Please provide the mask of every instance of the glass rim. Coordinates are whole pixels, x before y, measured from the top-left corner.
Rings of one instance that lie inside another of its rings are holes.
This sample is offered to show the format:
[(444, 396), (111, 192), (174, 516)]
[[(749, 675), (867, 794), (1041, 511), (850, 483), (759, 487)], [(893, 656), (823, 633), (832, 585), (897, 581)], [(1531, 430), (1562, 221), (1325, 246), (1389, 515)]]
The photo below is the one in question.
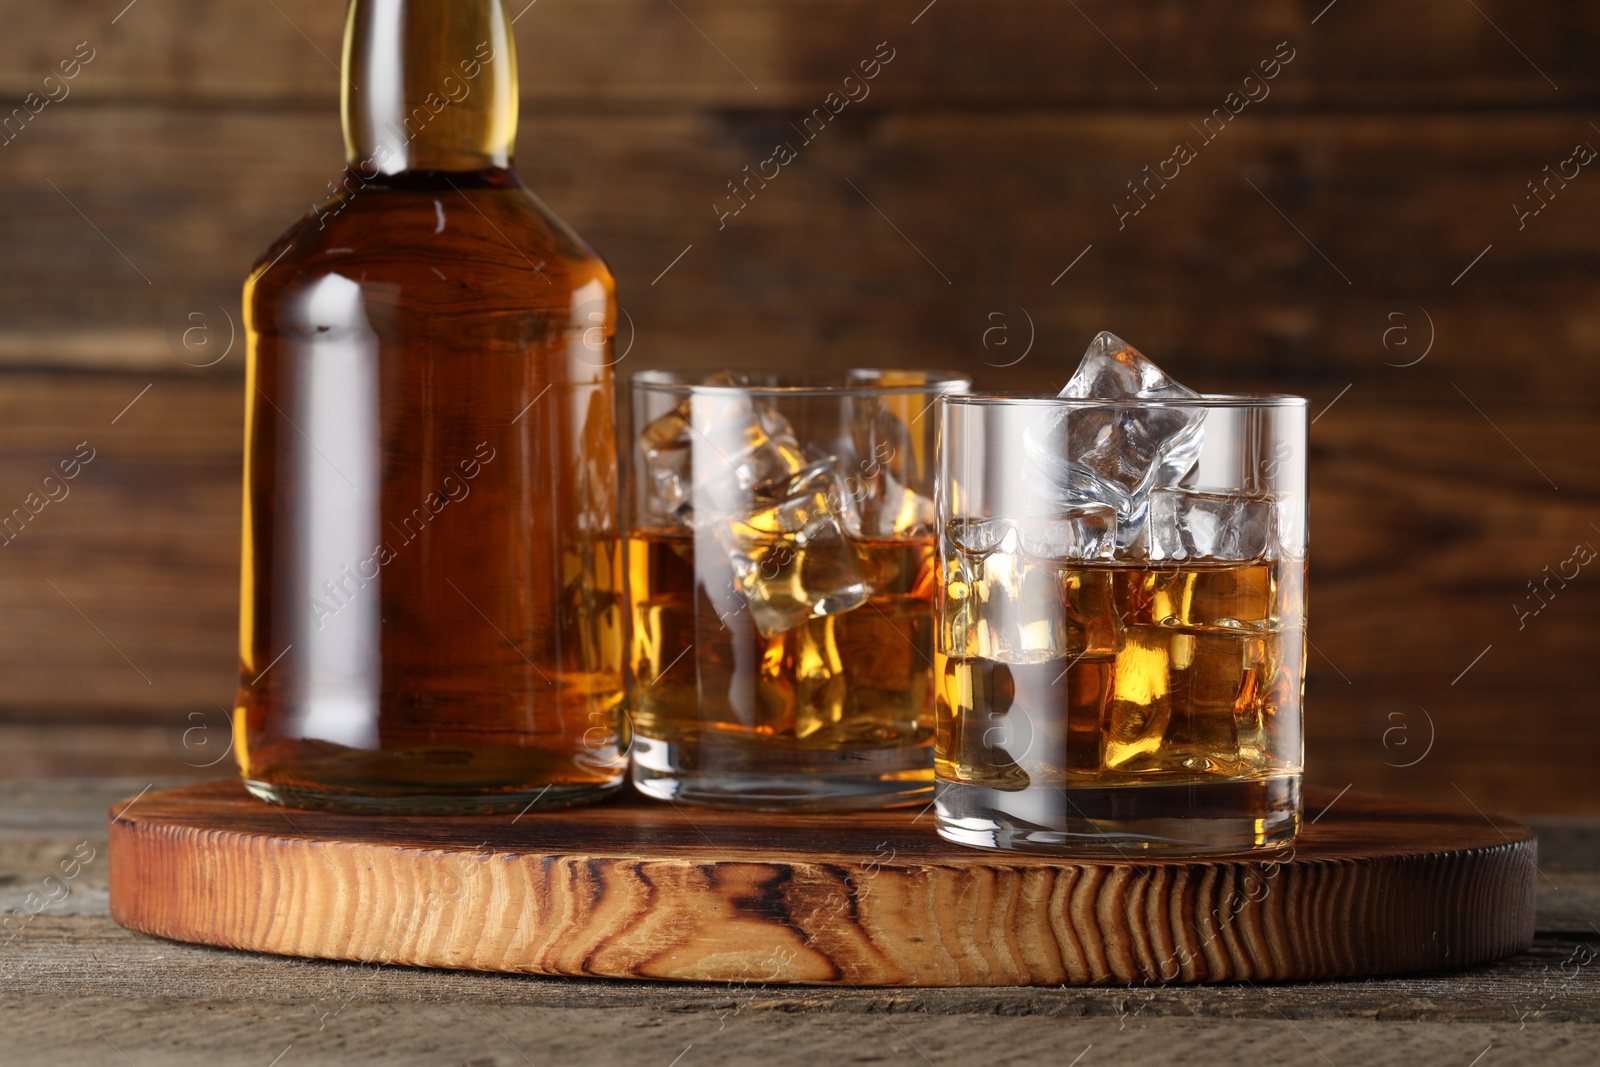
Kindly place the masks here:
[(947, 394), (938, 398), (941, 403), (977, 406), (1097, 407), (1140, 408), (1262, 408), (1304, 409), (1309, 405), (1306, 397), (1290, 394), (1202, 394), (1196, 397), (1148, 398), (1081, 398), (1026, 392), (1007, 392), (985, 391)]
[[(751, 369), (732, 372), (761, 377), (764, 381), (736, 385), (708, 384), (703, 380), (723, 370), (656, 369), (637, 372), (629, 380), (630, 391), (686, 396), (699, 394), (716, 396), (751, 395), (764, 397), (881, 396), (936, 393), (948, 396), (971, 387), (971, 375), (956, 371), (889, 368), (848, 368), (843, 370), (812, 373), (770, 372)], [(892, 376), (914, 377), (918, 380), (881, 383), (877, 379)]]

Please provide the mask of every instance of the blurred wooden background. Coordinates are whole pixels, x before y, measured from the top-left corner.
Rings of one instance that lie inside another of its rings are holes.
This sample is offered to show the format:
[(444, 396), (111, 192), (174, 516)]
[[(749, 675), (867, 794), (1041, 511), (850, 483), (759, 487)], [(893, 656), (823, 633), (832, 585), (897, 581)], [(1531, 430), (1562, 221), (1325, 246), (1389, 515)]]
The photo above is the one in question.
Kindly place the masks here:
[[(1122, 333), (1193, 387), (1301, 392), (1312, 398), (1313, 652), (1306, 701), (1310, 771), (1316, 780), (1521, 812), (1600, 812), (1594, 685), (1600, 566), (1568, 563), (1580, 542), (1599, 546), (1600, 176), (1588, 165), (1530, 192), (1585, 143), (1600, 147), (1600, 7), (1505, 0), (1261, 0), (1255, 3), (1081, 0), (535, 0), (517, 18), (524, 101), (518, 165), (531, 185), (610, 260), (632, 323), (621, 371), (689, 364), (934, 365), (968, 369), (993, 388), (1058, 387), (1096, 329)], [(342, 0), (82, 0), (69, 6), (0, 0), (0, 98), (10, 113), (84, 42), (94, 53), (62, 97), (6, 129), (0, 164), (0, 515), (19, 505), (84, 441), (94, 460), (0, 552), (0, 775), (184, 772), (223, 754), (235, 661), (243, 340), (228, 349), (244, 269), (341, 170), (337, 101)], [(793, 128), (883, 43), (894, 53), (869, 88), (807, 145)], [(782, 140), (798, 157), (720, 229), (715, 205)], [(1195, 129), (1275, 53), (1294, 57), (1209, 144)], [(1182, 141), (1197, 155), (1120, 228), (1114, 206)]]

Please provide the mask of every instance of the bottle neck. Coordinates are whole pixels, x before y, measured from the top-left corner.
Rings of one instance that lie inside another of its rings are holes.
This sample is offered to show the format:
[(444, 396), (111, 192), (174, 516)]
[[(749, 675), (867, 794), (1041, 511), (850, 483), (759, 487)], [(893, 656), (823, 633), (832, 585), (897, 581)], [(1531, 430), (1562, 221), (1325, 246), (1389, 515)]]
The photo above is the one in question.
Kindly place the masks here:
[(412, 170), (467, 171), (510, 166), (518, 114), (516, 60), (511, 27), (502, 0), (350, 0), (343, 55), (342, 115), (348, 165), (369, 177)]

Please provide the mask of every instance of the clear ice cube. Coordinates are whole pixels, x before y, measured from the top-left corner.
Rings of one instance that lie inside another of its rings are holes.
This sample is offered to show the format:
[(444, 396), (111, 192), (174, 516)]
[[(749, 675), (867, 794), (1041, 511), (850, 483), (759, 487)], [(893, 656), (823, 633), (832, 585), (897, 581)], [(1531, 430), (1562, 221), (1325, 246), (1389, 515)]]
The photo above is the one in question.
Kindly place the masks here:
[(948, 755), (960, 780), (1003, 790), (1023, 790), (1031, 780), (1007, 746), (1017, 744), (1016, 727), (1008, 720), (1016, 697), (1011, 667), (990, 660), (946, 658), (938, 689), (939, 719), (949, 724)]
[(673, 409), (650, 423), (639, 435), (639, 444), (647, 477), (648, 509), (652, 521), (663, 521), (670, 525), (689, 525), (692, 519), (693, 480), (692, 475), (693, 431), (688, 420), (680, 409)]
[(1053, 661), (1036, 665), (1010, 665), (1014, 702), (1007, 716), (1012, 736), (1026, 739), (1026, 745), (1007, 749), (1034, 782), (1058, 781), (1063, 774), (1098, 774), (1102, 763), (1101, 727), (1112, 675), (1112, 661), (1108, 655), (1082, 656), (1066, 661)]
[(1115, 508), (1119, 521), (1119, 547), (1126, 549), (1139, 542), (1151, 488), (1176, 485), (1196, 463), (1203, 441), (1204, 411), (1193, 408), (1121, 404), (1116, 401), (1201, 399), (1199, 394), (1174, 381), (1128, 343), (1104, 331), (1095, 337), (1074, 375), (1059, 395), (1064, 398), (1108, 401), (1053, 411), (1025, 434), (1030, 472), (1038, 474), (1056, 499), (1070, 503), (1103, 503)]
[(1275, 520), (1279, 503), (1270, 495), (1176, 488), (1159, 488), (1151, 492), (1149, 510), (1149, 549), (1151, 558), (1161, 560), (1203, 560), (1248, 561), (1266, 558), (1276, 545)]
[(858, 537), (888, 537), (927, 536), (935, 532), (933, 501), (910, 488), (918, 479), (918, 463), (930, 460), (919, 453), (903, 415), (916, 420), (909, 406), (914, 397), (886, 397), (867, 395), (845, 397), (846, 413), (836, 456), (842, 491), (841, 513), (849, 530)]
[(725, 371), (707, 380), (707, 385), (730, 387), (728, 391), (706, 391), (695, 394), (690, 415), (691, 432), (702, 437), (695, 450), (693, 480), (697, 490), (697, 505), (704, 509), (707, 503), (717, 514), (740, 510), (751, 499), (773, 499), (782, 494), (790, 479), (804, 469), (807, 463), (789, 422), (775, 408), (736, 388), (744, 383)]
[(931, 620), (924, 602), (905, 597), (884, 597), (853, 611), (809, 619), (780, 637), (771, 638), (765, 663), (773, 663), (772, 672), (793, 687), (794, 737), (812, 745), (882, 745), (917, 737), (921, 709), (931, 706), (927, 649), (932, 649)]
[(1293, 582), (1293, 575), (1280, 575), (1272, 563), (1263, 561), (1244, 566), (1158, 568), (1144, 572), (1137, 586), (1124, 590), (1128, 599), (1120, 612), (1130, 626), (1147, 624), (1198, 632), (1218, 630), (1273, 632), (1296, 620), (1283, 618), (1280, 607), (1289, 601), (1280, 587), (1280, 576)]
[(1023, 550), (1036, 557), (1062, 561), (1074, 561), (1111, 558), (1116, 545), (1117, 523), (1115, 508), (1104, 504), (1086, 504), (1074, 507), (1064, 507), (1043, 513), (1024, 516), (1021, 525), (1021, 542)]
[(847, 478), (841, 481), (837, 507), (847, 528), (854, 536), (866, 538), (908, 537), (930, 535), (935, 528), (934, 502), (900, 483), (892, 474), (885, 471), (870, 480)]
[(725, 370), (708, 378), (704, 385), (718, 388), (698, 392), (678, 407), (655, 419), (640, 432), (638, 442), (646, 470), (650, 516), (673, 525), (694, 526), (698, 509), (706, 518), (743, 510), (751, 499), (765, 502), (780, 496), (791, 478), (808, 463), (789, 423), (777, 409), (740, 390), (747, 382)]
[(955, 519), (947, 526), (944, 646), (954, 656), (980, 657), (1023, 666), (1116, 649), (1117, 629), (1110, 569), (1083, 565), (1108, 553), (1116, 526), (1109, 508), (1092, 504), (1021, 525), (1007, 518)]
[(685, 652), (695, 636), (694, 602), (681, 594), (649, 598), (633, 606), (632, 667), (637, 683), (634, 699), (634, 713), (641, 718), (652, 719), (671, 712), (674, 707), (695, 705), (697, 678), (694, 659)]
[(838, 743), (846, 718), (847, 682), (833, 616), (809, 617), (781, 636), (770, 638), (761, 668), (763, 704), (772, 710), (788, 705), (779, 724), (801, 742)]
[(848, 541), (832, 503), (837, 491), (831, 464), (823, 460), (793, 475), (774, 501), (719, 520), (715, 532), (733, 567), (735, 585), (746, 601), (755, 627), (769, 638), (788, 631), (808, 619), (848, 611), (864, 603), (869, 593), (853, 544)]
[(934, 645), (933, 630), (934, 622), (926, 600), (916, 596), (886, 595), (878, 593), (869, 604), (857, 610), (831, 617), (844, 670), (843, 676), (847, 690), (846, 721), (850, 726), (849, 735), (840, 739), (855, 744), (884, 744), (914, 740), (923, 726), (925, 710), (932, 706), (930, 658)]
[(1116, 658), (1107, 718), (1105, 761), (1107, 770), (1146, 772), (1240, 772), (1240, 725), (1256, 713), (1267, 643), (1260, 637), (1240, 634), (1195, 634), (1150, 627), (1129, 627), (1123, 648)]
[(954, 547), (969, 556), (984, 556), (1003, 547), (1010, 552), (1015, 552), (1020, 535), (1016, 523), (1009, 518), (989, 518), (954, 519), (949, 523), (947, 534)]

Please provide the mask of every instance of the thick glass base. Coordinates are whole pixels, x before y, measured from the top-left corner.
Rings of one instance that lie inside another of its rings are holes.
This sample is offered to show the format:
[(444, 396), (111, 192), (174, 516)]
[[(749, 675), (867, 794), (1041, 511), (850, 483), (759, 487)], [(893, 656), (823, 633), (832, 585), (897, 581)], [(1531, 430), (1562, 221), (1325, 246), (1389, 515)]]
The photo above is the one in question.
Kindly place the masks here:
[(1128, 858), (1156, 853), (1173, 856), (1249, 851), (1284, 846), (1293, 840), (1300, 827), (1301, 778), (1298, 774), (1243, 781), (1218, 781), (1163, 785), (1065, 786), (1036, 785), (1013, 791), (940, 779), (935, 794), (938, 833), (947, 840), (975, 847), (1044, 854)]
[(603, 799), (621, 789), (625, 776), (625, 757), (612, 746), (574, 753), (568, 749), (499, 744), (439, 743), (424, 747), (354, 748), (318, 739), (249, 735), (239, 747), (247, 790), (261, 799), (292, 807), (359, 813), (460, 815), (501, 813), (561, 807)]
[(749, 810), (776, 811), (839, 811), (883, 808), (929, 802), (933, 789), (931, 745), (833, 750), (779, 749), (703, 743), (689, 744), (636, 736), (633, 745), (633, 783), (643, 794), (659, 799)]
[(246, 778), (244, 784), (249, 792), (260, 799), (287, 807), (364, 814), (393, 815), (456, 815), (518, 813), (533, 810), (564, 807), (601, 800), (614, 794), (621, 788), (621, 780), (612, 783), (550, 786), (534, 789), (480, 793), (427, 793), (395, 794), (340, 792), (256, 781)]

